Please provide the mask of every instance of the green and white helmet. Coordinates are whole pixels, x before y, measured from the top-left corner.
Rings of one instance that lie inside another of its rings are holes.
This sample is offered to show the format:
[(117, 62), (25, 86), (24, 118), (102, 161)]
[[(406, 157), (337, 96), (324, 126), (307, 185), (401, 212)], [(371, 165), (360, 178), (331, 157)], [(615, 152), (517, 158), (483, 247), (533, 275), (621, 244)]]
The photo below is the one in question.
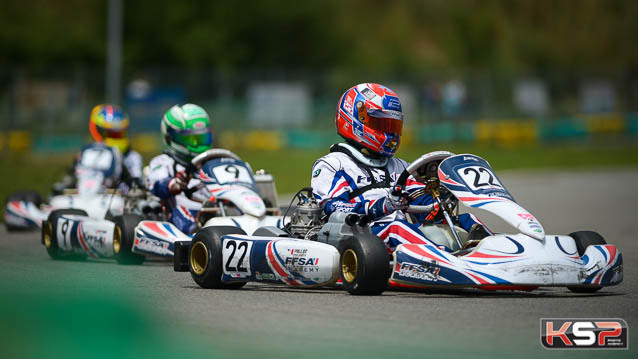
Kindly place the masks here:
[(161, 125), (161, 130), (163, 137), (163, 141), (168, 148), (169, 152), (182, 158), (189, 161), (194, 157), (212, 147), (212, 134), (209, 117), (205, 110), (201, 107), (193, 104), (186, 104), (182, 106), (175, 105), (164, 115)]

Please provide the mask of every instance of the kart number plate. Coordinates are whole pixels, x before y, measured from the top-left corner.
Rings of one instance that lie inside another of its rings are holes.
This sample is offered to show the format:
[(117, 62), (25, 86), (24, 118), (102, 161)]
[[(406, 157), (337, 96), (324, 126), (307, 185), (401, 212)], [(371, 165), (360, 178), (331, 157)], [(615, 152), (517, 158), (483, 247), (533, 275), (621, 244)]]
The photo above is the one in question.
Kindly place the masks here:
[(458, 169), (458, 174), (472, 191), (491, 189), (502, 189), (503, 187), (497, 178), (490, 169), (482, 166), (469, 166)]
[(251, 275), (251, 269), (250, 256), (253, 243), (250, 241), (245, 241), (226, 238), (228, 239), (224, 239), (222, 251), (223, 269), (223, 273), (232, 277), (233, 278), (245, 278)]
[(252, 183), (253, 181), (250, 173), (246, 167), (239, 165), (231, 164), (226, 165), (221, 165), (213, 168), (213, 172), (219, 184), (230, 184), (238, 182), (243, 183)]
[(72, 250), (71, 239), (72, 229), (73, 225), (73, 221), (63, 217), (58, 218), (57, 229), (56, 238), (57, 236), (57, 243), (60, 248), (64, 250)]

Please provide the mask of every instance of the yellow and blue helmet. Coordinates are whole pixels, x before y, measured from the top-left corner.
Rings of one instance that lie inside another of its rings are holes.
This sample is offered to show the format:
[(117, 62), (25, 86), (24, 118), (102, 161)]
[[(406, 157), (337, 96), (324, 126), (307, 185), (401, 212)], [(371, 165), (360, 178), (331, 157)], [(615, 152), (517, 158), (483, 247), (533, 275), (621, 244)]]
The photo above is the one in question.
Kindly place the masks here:
[(129, 124), (129, 120), (128, 116), (119, 106), (110, 104), (101, 104), (94, 107), (91, 112), (89, 128), (91, 135), (96, 142), (101, 142), (111, 147), (117, 147), (121, 153), (125, 153), (129, 147), (128, 130)]

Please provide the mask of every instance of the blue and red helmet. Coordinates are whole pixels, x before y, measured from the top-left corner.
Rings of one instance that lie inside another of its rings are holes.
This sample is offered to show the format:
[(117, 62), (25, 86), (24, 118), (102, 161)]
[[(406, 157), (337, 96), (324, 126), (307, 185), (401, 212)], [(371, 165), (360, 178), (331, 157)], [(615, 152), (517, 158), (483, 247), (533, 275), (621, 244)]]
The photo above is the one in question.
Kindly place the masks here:
[(392, 157), (399, 147), (403, 124), (403, 114), (400, 100), (394, 91), (382, 85), (371, 83), (364, 83), (352, 87), (343, 94), (337, 106), (336, 119), (337, 133), (347, 141), (381, 156)]

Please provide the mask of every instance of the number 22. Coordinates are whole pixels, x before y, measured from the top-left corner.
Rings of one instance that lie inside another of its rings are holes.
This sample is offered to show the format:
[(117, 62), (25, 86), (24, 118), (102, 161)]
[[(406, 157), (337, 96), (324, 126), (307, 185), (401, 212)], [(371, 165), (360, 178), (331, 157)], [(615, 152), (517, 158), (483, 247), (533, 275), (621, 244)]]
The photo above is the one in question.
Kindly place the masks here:
[[(477, 170), (473, 168), (467, 168), (464, 170), (464, 174), (468, 175), (471, 171), (474, 175), (474, 182), (473, 184), (475, 188), (477, 188), (490, 185), (500, 187), (495, 182), (494, 184), (494, 179), (490, 171), (484, 168), (480, 167), (477, 172)], [(483, 183), (479, 182), (481, 175), (480, 173), (486, 173), (489, 177), (489, 178), (486, 183)]]
[[(232, 247), (232, 251), (226, 262), (225, 267), (226, 271), (231, 272), (248, 272), (247, 268), (243, 267), (242, 268), (242, 264), (246, 255), (248, 247), (248, 242), (240, 242), (238, 246), (235, 241), (228, 241), (226, 245), (226, 250)], [(243, 247), (243, 251), (238, 260), (236, 268), (230, 265), (231, 262), (237, 250), (241, 250)]]

